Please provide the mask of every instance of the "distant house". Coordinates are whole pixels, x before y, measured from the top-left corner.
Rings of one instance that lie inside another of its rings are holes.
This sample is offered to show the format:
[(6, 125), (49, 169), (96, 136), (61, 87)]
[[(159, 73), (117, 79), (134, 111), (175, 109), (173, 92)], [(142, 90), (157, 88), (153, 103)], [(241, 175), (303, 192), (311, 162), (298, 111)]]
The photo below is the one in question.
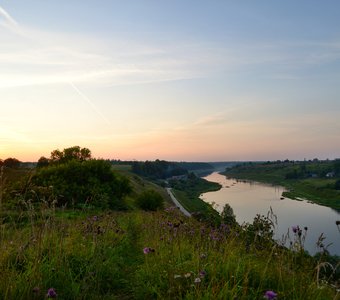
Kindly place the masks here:
[(335, 172), (328, 172), (326, 175), (327, 178), (333, 178), (335, 176)]

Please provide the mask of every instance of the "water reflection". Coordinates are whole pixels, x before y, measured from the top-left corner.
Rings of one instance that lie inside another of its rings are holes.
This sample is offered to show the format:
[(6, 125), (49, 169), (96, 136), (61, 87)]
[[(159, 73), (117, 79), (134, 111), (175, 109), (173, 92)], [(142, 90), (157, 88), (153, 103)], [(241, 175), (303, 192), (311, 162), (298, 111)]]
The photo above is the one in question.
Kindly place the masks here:
[(299, 225), (301, 228), (308, 227), (307, 237), (305, 243), (305, 249), (314, 255), (317, 251), (316, 243), (322, 232), (326, 236), (325, 245), (332, 243), (328, 249), (330, 253), (340, 255), (340, 234), (336, 225), (336, 221), (340, 219), (340, 214), (332, 209), (305, 201), (300, 201), (282, 198), (282, 193), (285, 188), (278, 186), (273, 186), (259, 183), (241, 180), (229, 179), (215, 172), (203, 178), (207, 180), (220, 183), (223, 187), (218, 191), (205, 193), (201, 195), (201, 199), (210, 203), (214, 202), (217, 210), (221, 212), (225, 203), (229, 203), (233, 209), (236, 219), (239, 224), (246, 222), (252, 223), (256, 214), (268, 215), (267, 214), (271, 207), (277, 217), (278, 224), (275, 230), (275, 239), (281, 239), (293, 225)]

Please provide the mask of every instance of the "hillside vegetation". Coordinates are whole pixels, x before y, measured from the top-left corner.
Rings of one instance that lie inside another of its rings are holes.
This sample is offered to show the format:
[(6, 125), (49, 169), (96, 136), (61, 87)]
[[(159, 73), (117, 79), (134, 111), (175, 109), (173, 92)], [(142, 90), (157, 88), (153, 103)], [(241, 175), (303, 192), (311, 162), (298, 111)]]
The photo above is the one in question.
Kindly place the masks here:
[[(318, 257), (311, 257), (304, 252), (303, 245), (304, 230), (294, 228), (291, 234), (291, 249), (287, 249), (273, 242), (272, 219), (268, 216), (256, 216), (252, 224), (237, 225), (231, 209), (227, 208), (224, 215), (212, 214), (205, 218), (187, 218), (178, 209), (170, 205), (168, 196), (163, 188), (126, 170), (107, 170), (107, 161), (92, 159), (86, 151), (87, 159), (74, 158), (74, 154), (79, 152), (77, 147), (73, 147), (71, 159), (65, 159), (65, 151), (56, 152), (64, 161), (42, 160), (38, 170), (26, 170), (8, 181), (9, 169), (2, 169), (1, 178), (0, 235), (0, 299), (44, 299), (48, 298), (67, 299), (253, 299), (339, 299), (339, 271), (337, 261), (320, 248)], [(173, 183), (176, 190), (196, 197), (207, 185), (197, 177), (190, 173), (186, 182), (181, 180)], [(76, 179), (68, 169), (74, 166)], [(65, 185), (70, 187), (72, 191), (65, 190)], [(138, 202), (138, 198), (143, 200), (143, 206)], [(124, 193), (120, 190), (122, 181)], [(58, 193), (64, 189), (67, 193)], [(94, 171), (85, 172), (89, 168)]]

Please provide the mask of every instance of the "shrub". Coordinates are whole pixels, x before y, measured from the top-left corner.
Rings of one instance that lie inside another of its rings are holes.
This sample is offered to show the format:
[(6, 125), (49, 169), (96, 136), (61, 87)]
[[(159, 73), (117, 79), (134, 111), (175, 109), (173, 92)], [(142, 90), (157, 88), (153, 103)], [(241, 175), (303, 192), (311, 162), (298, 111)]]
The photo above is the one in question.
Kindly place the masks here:
[(336, 181), (335, 184), (335, 188), (336, 190), (340, 190), (340, 179)]
[(93, 160), (81, 161), (72, 160), (63, 164), (51, 165), (44, 168), (38, 169), (32, 180), (36, 188), (49, 187), (53, 197), (57, 199), (57, 205), (78, 206), (86, 203), (98, 207), (117, 209), (125, 208), (124, 197), (131, 189), (128, 179), (117, 174), (112, 171), (110, 163), (106, 161), (91, 159)]
[(155, 211), (159, 209), (163, 208), (164, 205), (162, 196), (157, 192), (153, 190), (147, 190), (140, 194), (136, 199), (136, 205), (142, 209), (145, 210)]
[(235, 215), (234, 214), (232, 207), (227, 203), (226, 203), (221, 214), (222, 220), (223, 223), (226, 224), (233, 226), (237, 224)]

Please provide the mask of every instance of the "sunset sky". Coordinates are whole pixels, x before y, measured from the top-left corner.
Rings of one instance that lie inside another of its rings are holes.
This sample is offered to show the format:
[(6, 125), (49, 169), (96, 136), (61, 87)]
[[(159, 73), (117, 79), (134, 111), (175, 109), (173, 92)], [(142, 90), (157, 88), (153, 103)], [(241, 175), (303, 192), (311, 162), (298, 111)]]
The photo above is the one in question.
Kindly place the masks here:
[(38, 1), (0, 0), (0, 158), (15, 157), (23, 161), (36, 161), (42, 156), (48, 157), (52, 150), (78, 145), (92, 150), (93, 156), (113, 159), (209, 161), (335, 158), (340, 156), (340, 1), (289, 0), (285, 1), (206, 1), (194, 0), (148, 1), (78, 0)]

